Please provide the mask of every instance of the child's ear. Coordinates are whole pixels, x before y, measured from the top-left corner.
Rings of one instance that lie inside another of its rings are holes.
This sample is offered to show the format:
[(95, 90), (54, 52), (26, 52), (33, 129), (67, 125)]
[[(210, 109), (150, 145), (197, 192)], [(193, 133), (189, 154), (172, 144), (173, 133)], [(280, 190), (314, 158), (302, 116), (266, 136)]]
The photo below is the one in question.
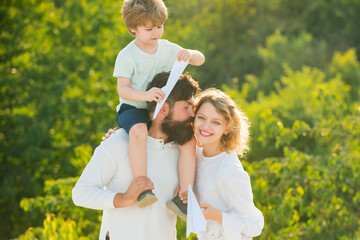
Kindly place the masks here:
[(133, 28), (129, 28), (130, 32), (134, 35), (135, 35), (136, 29)]

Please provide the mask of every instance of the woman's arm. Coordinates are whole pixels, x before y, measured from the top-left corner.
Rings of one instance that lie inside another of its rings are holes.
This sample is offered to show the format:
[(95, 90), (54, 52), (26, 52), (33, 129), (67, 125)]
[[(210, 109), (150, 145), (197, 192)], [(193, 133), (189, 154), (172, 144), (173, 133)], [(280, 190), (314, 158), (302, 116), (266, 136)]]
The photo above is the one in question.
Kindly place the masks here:
[(253, 197), (249, 175), (243, 169), (240, 163), (237, 165), (228, 165), (218, 170), (216, 175), (218, 188), (222, 197), (231, 211), (226, 212), (222, 212), (222, 223), (225, 235), (227, 239), (240, 239), (242, 234), (248, 237), (254, 237), (260, 235), (264, 224), (264, 219), (260, 210), (253, 204)]

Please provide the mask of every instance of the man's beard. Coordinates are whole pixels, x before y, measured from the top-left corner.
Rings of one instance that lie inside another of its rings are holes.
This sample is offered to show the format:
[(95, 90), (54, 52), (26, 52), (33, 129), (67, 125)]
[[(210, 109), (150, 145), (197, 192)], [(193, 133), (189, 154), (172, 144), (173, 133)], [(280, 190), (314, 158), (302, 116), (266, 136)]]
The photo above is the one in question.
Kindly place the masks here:
[(177, 121), (173, 120), (171, 114), (170, 115), (166, 117), (161, 125), (161, 131), (169, 137), (168, 141), (173, 141), (180, 146), (186, 143), (190, 140), (191, 140), (194, 135), (192, 124), (194, 118), (192, 117), (187, 120), (183, 121)]

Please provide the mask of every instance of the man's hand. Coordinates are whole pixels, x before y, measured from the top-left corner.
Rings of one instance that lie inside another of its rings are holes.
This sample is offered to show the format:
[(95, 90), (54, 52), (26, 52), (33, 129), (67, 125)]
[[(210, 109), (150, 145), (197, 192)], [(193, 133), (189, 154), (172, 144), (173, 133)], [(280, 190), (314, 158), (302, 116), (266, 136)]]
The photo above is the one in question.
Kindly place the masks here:
[(106, 134), (102, 138), (101, 137), (102, 141), (104, 141), (109, 138), (111, 134), (115, 133), (115, 131), (119, 128), (116, 127), (112, 129), (110, 128)]
[(160, 103), (164, 96), (164, 94), (160, 88), (152, 87), (154, 88), (152, 88), (145, 92), (145, 100), (149, 102), (155, 101), (159, 103)]
[(216, 221), (220, 224), (222, 224), (222, 212), (214, 207), (207, 203), (202, 203), (201, 205), (200, 203), (200, 208), (203, 208), (203, 214), (206, 220), (212, 220)]
[(113, 203), (115, 208), (118, 208), (130, 206), (134, 204), (137, 200), (140, 194), (141, 193), (147, 190), (153, 190), (154, 186), (152, 182), (148, 177), (144, 176), (141, 176), (134, 179), (133, 180), (130, 185), (128, 189), (125, 193), (117, 193), (114, 198)]

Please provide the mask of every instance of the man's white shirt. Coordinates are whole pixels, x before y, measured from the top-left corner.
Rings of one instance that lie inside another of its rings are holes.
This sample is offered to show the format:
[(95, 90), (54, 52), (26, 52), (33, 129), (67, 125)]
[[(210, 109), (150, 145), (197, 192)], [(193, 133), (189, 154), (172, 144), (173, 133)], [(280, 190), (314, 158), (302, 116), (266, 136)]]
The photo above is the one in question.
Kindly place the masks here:
[(137, 204), (123, 208), (114, 208), (113, 203), (114, 196), (119, 192), (122, 193), (126, 192), (132, 180), (132, 175), (129, 163), (128, 152), (128, 134), (122, 129), (120, 129), (108, 139), (100, 144), (95, 150), (93, 156), (81, 175), (79, 180), (73, 189), (72, 195), (74, 203), (78, 206), (99, 210), (103, 210), (103, 215), (99, 239), (104, 240), (107, 232), (110, 234), (110, 239), (127, 239), (142, 240), (154, 238), (162, 240), (176, 239), (176, 215), (166, 207), (166, 202), (172, 199), (179, 184), (177, 168), (178, 164), (179, 150), (176, 144), (172, 143), (164, 144), (163, 139), (156, 139), (149, 136), (147, 143), (147, 168), (148, 176), (154, 184), (155, 189), (153, 191), (159, 200), (155, 204), (142, 208), (138, 208)]

